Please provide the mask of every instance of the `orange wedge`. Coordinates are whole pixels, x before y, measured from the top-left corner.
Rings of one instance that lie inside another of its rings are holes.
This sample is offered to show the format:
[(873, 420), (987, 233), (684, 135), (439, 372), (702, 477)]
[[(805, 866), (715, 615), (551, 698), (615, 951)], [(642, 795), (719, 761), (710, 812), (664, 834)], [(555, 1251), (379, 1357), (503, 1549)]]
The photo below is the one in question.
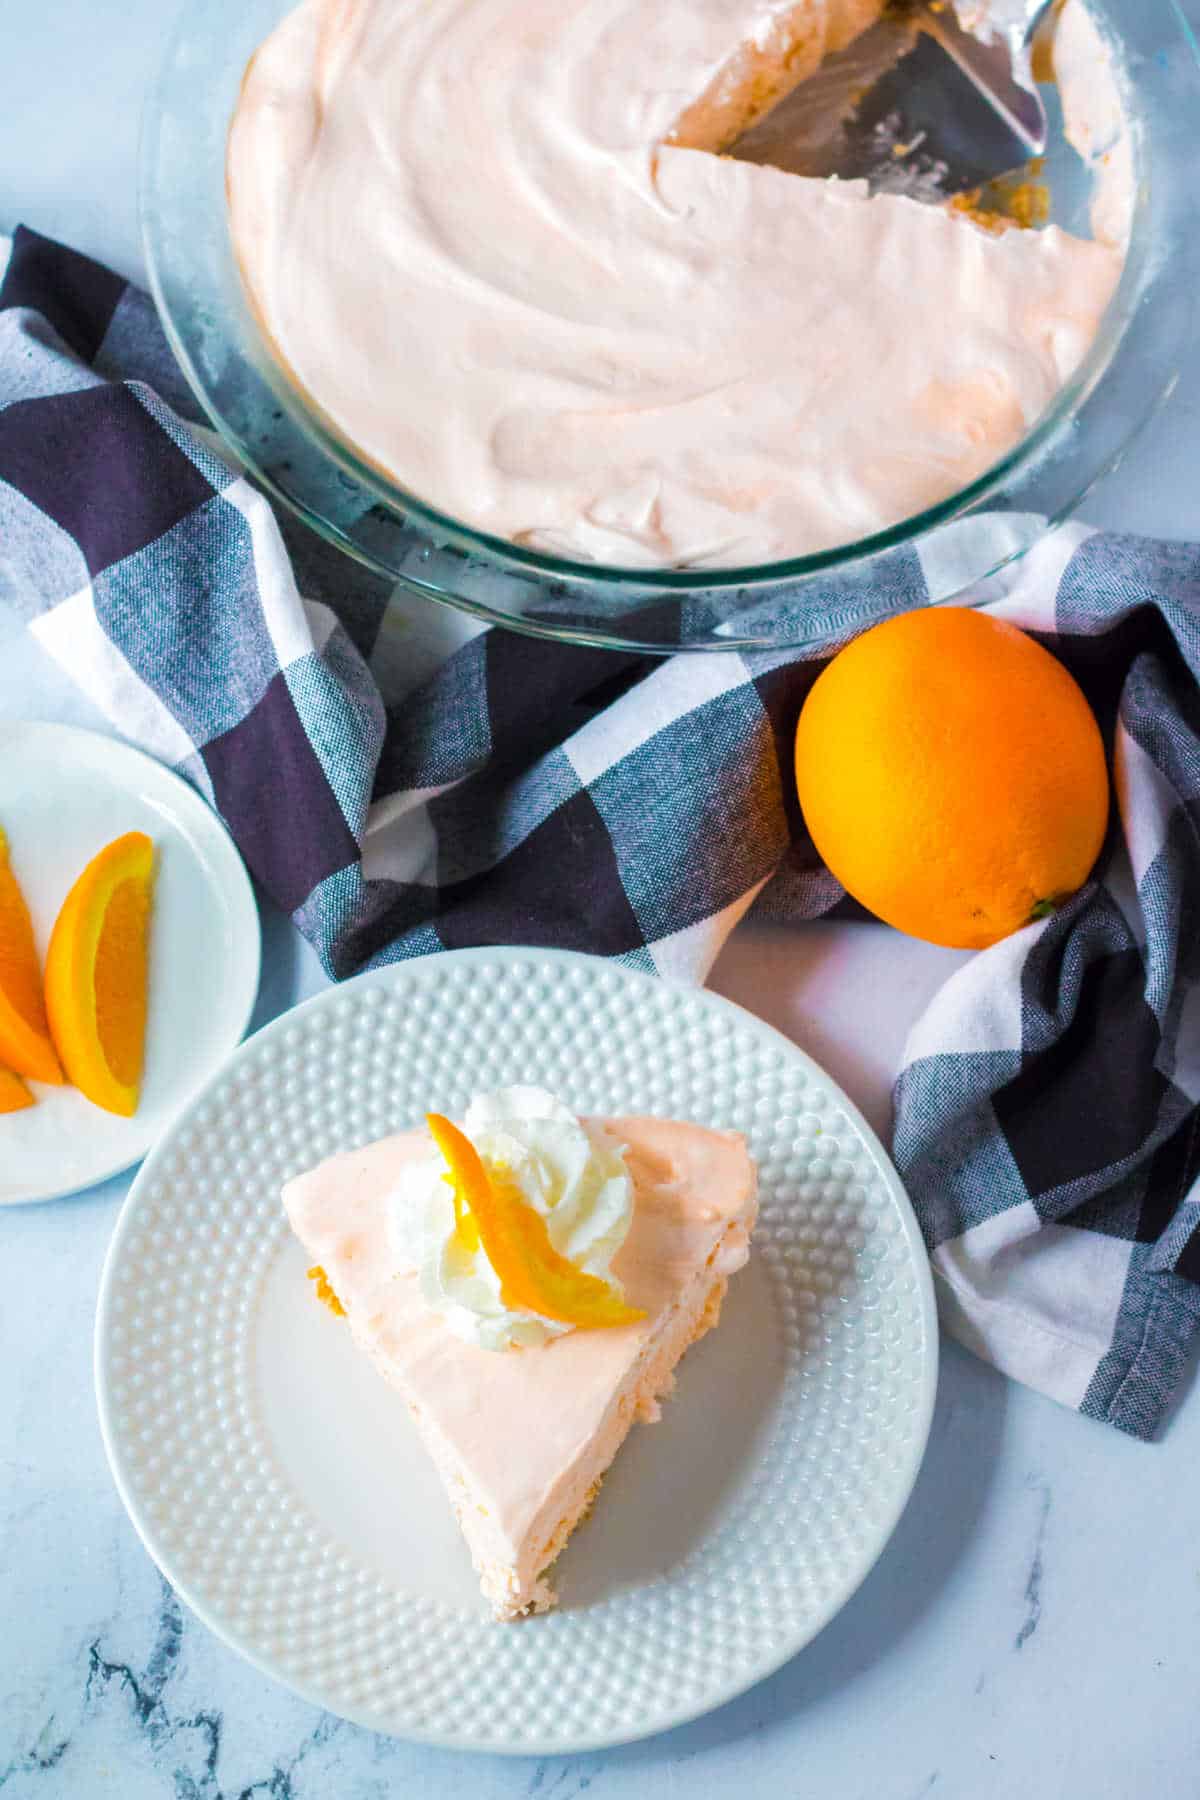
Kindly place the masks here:
[(16, 1112), (31, 1107), (36, 1103), (28, 1088), (18, 1075), (4, 1068), (0, 1068), (0, 1115)]
[(7, 838), (0, 828), (0, 1061), (13, 1071), (36, 1080), (61, 1085), (64, 1077), (51, 1040), (43, 998), (42, 986), (30, 915), (9, 861)]
[(524, 1201), (515, 1186), (492, 1178), (470, 1139), (444, 1115), (432, 1114), (426, 1116), (429, 1129), (448, 1165), (455, 1196), (456, 1233), (470, 1241), (467, 1214), (500, 1281), (502, 1303), (511, 1310), (532, 1312), (561, 1323), (587, 1328), (608, 1328), (627, 1325), (645, 1317), (644, 1311), (629, 1307), (609, 1283), (578, 1269), (552, 1247), (544, 1218)]
[(93, 1103), (120, 1116), (132, 1116), (138, 1104), (147, 1010), (149, 927), (153, 879), (153, 843), (144, 833), (132, 832), (113, 841), (88, 864), (68, 894), (53, 930), (46, 960), (46, 1005), (53, 1041), (67, 1076)]

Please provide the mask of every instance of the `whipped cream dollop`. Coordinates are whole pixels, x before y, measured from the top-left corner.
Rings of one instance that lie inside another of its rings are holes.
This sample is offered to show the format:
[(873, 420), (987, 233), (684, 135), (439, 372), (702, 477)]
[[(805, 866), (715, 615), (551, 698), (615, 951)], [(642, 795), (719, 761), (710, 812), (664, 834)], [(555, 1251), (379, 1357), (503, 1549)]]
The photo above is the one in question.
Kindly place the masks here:
[[(583, 1272), (607, 1281), (619, 1294), (620, 1285), (611, 1274), (611, 1262), (624, 1241), (633, 1215), (633, 1184), (625, 1166), (623, 1147), (599, 1126), (580, 1120), (551, 1093), (533, 1086), (515, 1086), (473, 1098), (462, 1125), (488, 1171), (497, 1170), (545, 1220), (551, 1246)], [(429, 1158), (406, 1167), (389, 1204), (393, 1243), (401, 1262), (418, 1270), (423, 1296), (457, 1336), (482, 1348), (498, 1351), (539, 1345), (575, 1327), (504, 1306), (499, 1278), (482, 1245), (467, 1251), (456, 1231), (453, 1192), (445, 1160), (431, 1141)]]

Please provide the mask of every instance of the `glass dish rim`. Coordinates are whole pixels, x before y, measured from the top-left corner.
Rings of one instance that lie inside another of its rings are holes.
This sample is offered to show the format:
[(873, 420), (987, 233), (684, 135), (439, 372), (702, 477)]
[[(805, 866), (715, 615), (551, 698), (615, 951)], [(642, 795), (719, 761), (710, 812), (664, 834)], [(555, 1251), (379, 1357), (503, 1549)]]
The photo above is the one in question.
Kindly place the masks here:
[[(551, 585), (574, 581), (601, 594), (635, 590), (649, 601), (731, 591), (765, 592), (854, 569), (881, 555), (917, 545), (929, 533), (979, 509), (1013, 480), (1029, 477), (1101, 385), (1121, 350), (1157, 273), (1130, 255), (1097, 337), (1074, 374), (1025, 437), (972, 483), (883, 531), (810, 555), (736, 567), (642, 568), (564, 558), (532, 550), (462, 523), (402, 488), (361, 455), (325, 420), (307, 394), (291, 381), (265, 341), (247, 299), (230, 245), (243, 327), (248, 325), (255, 356), (238, 344), (237, 350), (319, 452), (398, 520), (409, 522), (433, 544), (450, 548), (495, 570)], [(378, 558), (334, 520), (281, 485), (254, 455), (243, 434), (225, 415), (201, 374), (169, 304), (154, 231), (151, 167), (164, 115), (164, 95), (182, 45), (196, 26), (196, 10), (184, 7), (171, 31), (159, 74), (149, 94), (143, 121), (141, 159), (143, 240), (150, 285), (169, 343), (194, 394), (237, 461), (321, 535), (361, 563), (417, 593), (533, 636), (656, 652), (669, 648), (729, 650), (780, 644), (779, 638), (725, 636), (721, 641), (680, 644), (642, 643), (621, 635), (619, 614), (594, 626), (537, 619), (511, 612)], [(1055, 511), (1044, 513), (1047, 529), (1068, 516), (1122, 457), (1172, 392), (1173, 378), (1155, 388), (1144, 411), (1129, 426), (1120, 445), (1084, 471)], [(1192, 74), (1200, 74), (1200, 44), (1177, 0), (1164, 0), (1170, 24), (1191, 59)], [(985, 579), (1025, 552), (1019, 545), (971, 580)], [(1130, 122), (1140, 144), (1145, 136), (1145, 119), (1135, 114)], [(1135, 217), (1134, 242), (1146, 206)]]

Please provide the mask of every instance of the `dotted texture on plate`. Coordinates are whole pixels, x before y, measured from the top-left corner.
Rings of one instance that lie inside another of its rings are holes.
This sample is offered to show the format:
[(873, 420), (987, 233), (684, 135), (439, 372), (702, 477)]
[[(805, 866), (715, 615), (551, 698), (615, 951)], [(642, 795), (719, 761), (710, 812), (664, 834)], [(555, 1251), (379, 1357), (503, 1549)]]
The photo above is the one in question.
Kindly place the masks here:
[[(873, 1563), (911, 1489), (929, 1425), (936, 1353), (928, 1272), (912, 1218), (888, 1164), (827, 1079), (785, 1040), (729, 1004), (587, 958), (524, 951), (464, 952), (387, 969), (331, 991), (277, 1022), (245, 1046), (145, 1166), (121, 1217), (106, 1270), (98, 1329), (97, 1378), (113, 1470), (151, 1553), (201, 1617), (247, 1655), (317, 1702), (382, 1731), (510, 1752), (581, 1748), (638, 1737), (706, 1711), (775, 1667), (826, 1623)], [(642, 1588), (512, 1628), (397, 1589), (358, 1561), (292, 1494), (254, 1409), (252, 1339), (261, 1287), (286, 1235), (280, 1185), (321, 1158), (409, 1125), (430, 1109), (460, 1116), (473, 1094), (514, 1078), (514, 1070), (589, 1113), (656, 1113), (744, 1131), (759, 1167), (761, 1213), (751, 1252), (767, 1271), (785, 1369), (769, 1437), (739, 1506), (673, 1568)]]

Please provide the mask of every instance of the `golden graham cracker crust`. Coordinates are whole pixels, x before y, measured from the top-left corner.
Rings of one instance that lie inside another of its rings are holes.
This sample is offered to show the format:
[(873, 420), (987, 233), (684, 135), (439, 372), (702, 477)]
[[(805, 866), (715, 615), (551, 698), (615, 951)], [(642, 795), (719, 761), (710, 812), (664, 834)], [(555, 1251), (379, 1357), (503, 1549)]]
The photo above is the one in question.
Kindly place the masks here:
[(506, 1620), (553, 1606), (556, 1598), (544, 1575), (595, 1498), (597, 1487), (636, 1420), (654, 1422), (687, 1347), (716, 1326), (729, 1276), (745, 1263), (757, 1210), (757, 1173), (740, 1135), (667, 1120), (628, 1118), (601, 1122), (622, 1145), (635, 1197), (629, 1231), (613, 1262), (613, 1272), (644, 1319), (609, 1329), (577, 1329), (540, 1346), (494, 1352), (463, 1340), (423, 1298), (416, 1269), (399, 1267), (389, 1211), (402, 1168), (429, 1150), (425, 1133), (406, 1133), (334, 1158), (287, 1185), (283, 1200), (293, 1228), (344, 1310), (356, 1343), (403, 1399), (439, 1472), (495, 1617)]

